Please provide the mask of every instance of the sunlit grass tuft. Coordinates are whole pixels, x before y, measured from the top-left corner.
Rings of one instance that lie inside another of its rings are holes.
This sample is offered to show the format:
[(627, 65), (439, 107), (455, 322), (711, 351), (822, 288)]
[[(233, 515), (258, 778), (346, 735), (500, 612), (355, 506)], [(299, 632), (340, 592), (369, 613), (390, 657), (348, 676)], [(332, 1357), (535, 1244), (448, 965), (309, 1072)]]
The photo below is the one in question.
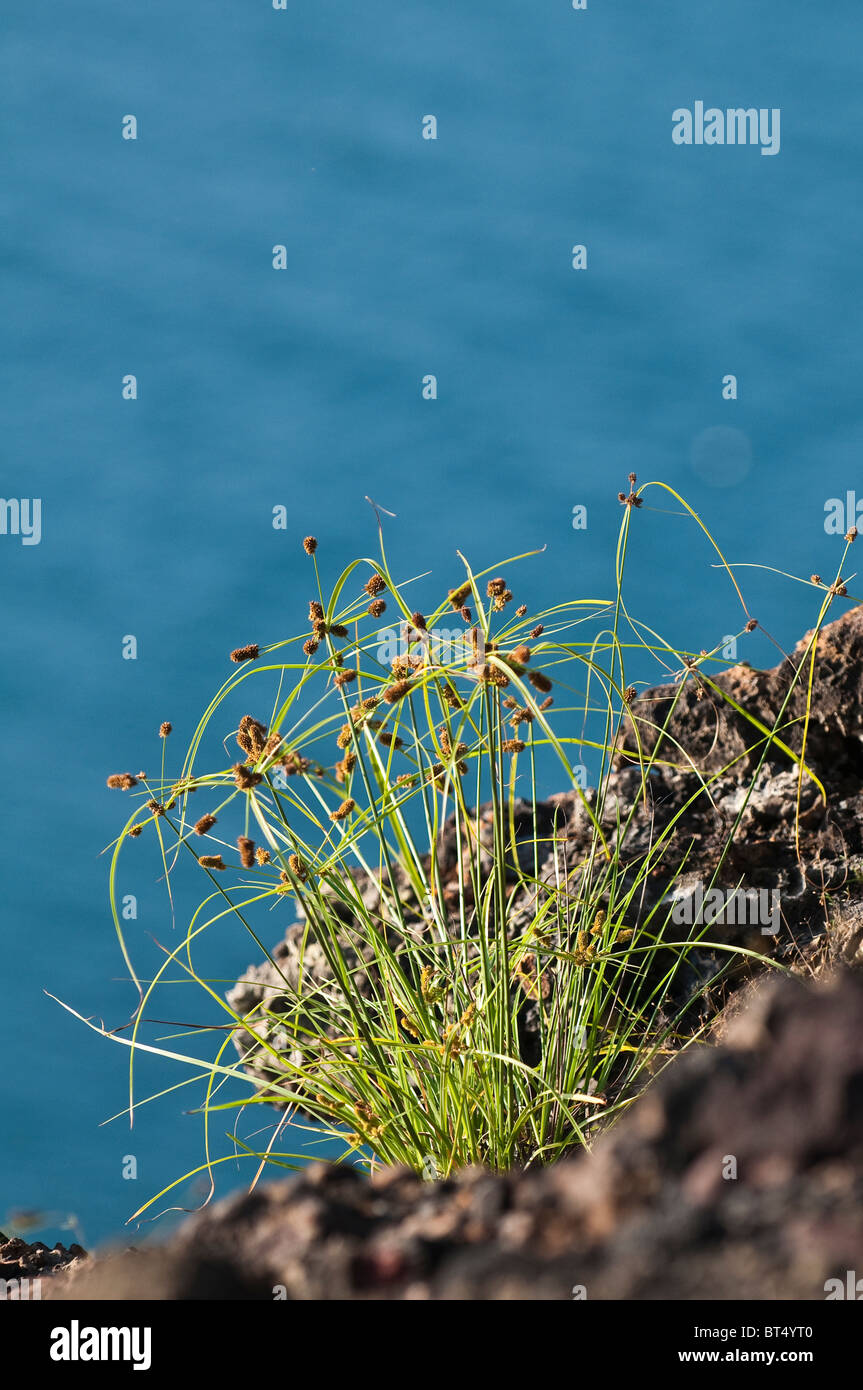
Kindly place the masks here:
[[(686, 807), (636, 855), (627, 847), (631, 825), (659, 765), (698, 771), (668, 731), (683, 689), (692, 680), (749, 721), (757, 761), (749, 792), (767, 756), (779, 751), (809, 775), (783, 738), (786, 706), (799, 679), (812, 685), (812, 665), (801, 664), (772, 728), (736, 705), (710, 674), (723, 666), (719, 646), (699, 654), (680, 652), (631, 616), (623, 592), (629, 531), (651, 487), (670, 493), (706, 535), (741, 602), (740, 637), (755, 626), (729, 566), (699, 518), (663, 483), (637, 488), (632, 476), (623, 509), (611, 596), (562, 599), (535, 613), (518, 603), (516, 558), (476, 574), (465, 559), (432, 610), (420, 613), (407, 598), (414, 587), (391, 574), (382, 535), (379, 558), (350, 563), (327, 594), (320, 581), (318, 542), (304, 539), (313, 587), (307, 627), (281, 642), (236, 648), (233, 670), (199, 721), (178, 777), (165, 775), (172, 726), (162, 725), (162, 773), (151, 780), (116, 773), (108, 782), (138, 799), (112, 854), (111, 895), (116, 930), (140, 1002), (130, 1027), (110, 1035), (132, 1049), (177, 1059), (204, 1085), (205, 1172), (240, 1153), (254, 1162), (294, 1165), (328, 1138), (360, 1162), (405, 1164), (431, 1178), (471, 1163), (498, 1169), (554, 1161), (579, 1146), (629, 1102), (670, 1056), (702, 1035), (699, 1006), (727, 965), (754, 954), (711, 938), (709, 921), (684, 934), (671, 923), (672, 891), (683, 867), (676, 832)], [(189, 873), (200, 876), (200, 905), (153, 980), (139, 979), (116, 900), (119, 853), (142, 829), (157, 836), (167, 883)], [(253, 947), (272, 983), (249, 1013), (240, 1015), (195, 964), (203, 935), (225, 921), (236, 924), (238, 961)], [(174, 1033), (220, 1040), (211, 1059), (143, 1038), (155, 991), (178, 973), (201, 998), (179, 1011), (186, 1018), (211, 1006), (213, 1022)], [(648, 652), (679, 679), (662, 725), (654, 725), (626, 671)], [(639, 770), (633, 805), (611, 812), (614, 770), (623, 757)], [(236, 1137), (241, 1115), (263, 1124), (273, 1101), (283, 1108), (265, 1145)], [(267, 946), (295, 919), (304, 923), (291, 972)], [(539, 779), (570, 795), (557, 825), (541, 824)], [(213, 1157), (210, 1130), (221, 1112), (236, 1110), (231, 1155)], [(213, 728), (234, 748), (223, 765), (205, 771), (200, 752)], [(249, 711), (226, 735), (224, 715), (241, 693)], [(693, 798), (707, 797), (724, 770), (697, 777)], [(288, 1119), (301, 1152), (288, 1155), (276, 1147)], [(577, 852), (565, 832), (567, 814), (584, 828)], [(824, 590), (811, 653), (835, 592)], [(245, 1099), (221, 1098), (226, 1081), (243, 1082)], [(727, 850), (745, 812), (748, 794), (728, 835)], [(711, 971), (686, 969), (695, 952)]]

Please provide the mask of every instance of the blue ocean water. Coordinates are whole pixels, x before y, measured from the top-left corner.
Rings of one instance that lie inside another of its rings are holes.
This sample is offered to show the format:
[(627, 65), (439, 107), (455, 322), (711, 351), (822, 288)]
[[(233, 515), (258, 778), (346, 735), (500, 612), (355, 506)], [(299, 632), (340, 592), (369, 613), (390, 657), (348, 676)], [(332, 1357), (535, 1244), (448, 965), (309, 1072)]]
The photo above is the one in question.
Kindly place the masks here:
[[(100, 1123), (125, 1106), (129, 1054), (90, 1033), (43, 992), (116, 1026), (134, 1006), (108, 911), (106, 855), (126, 805), (104, 787), (106, 772), (156, 766), (160, 720), (172, 719), (179, 752), (239, 643), (274, 640), (297, 628), (311, 590), (299, 538), (314, 532), (328, 577), (377, 540), (367, 494), (392, 512), (387, 543), (397, 573), (430, 573), (435, 593), (458, 578), (457, 547), (477, 565), (545, 545), (519, 578), (522, 599), (611, 591), (620, 491), (630, 471), (673, 484), (709, 522), (730, 560), (833, 576), (841, 542), (824, 532), (825, 501), (863, 487), (860, 470), (861, 12), (850, 0), (820, 10), (804, 0), (592, 1), (580, 12), (566, 0), (473, 0), (459, 7), (404, 0), (286, 0), (151, 0), (136, 6), (93, 0), (67, 6), (5, 0), (0, 70), (3, 158), (3, 498), (41, 498), (41, 543), (0, 534), (4, 829), (0, 947), (0, 1211), (38, 1209), (43, 1234), (73, 1213), (87, 1242), (114, 1235), (138, 1204), (202, 1159), (202, 1130), (185, 1089), (141, 1108), (134, 1128)], [(697, 530), (656, 493), (635, 519), (632, 608), (672, 640), (695, 651), (740, 628), (739, 603)], [(781, 109), (782, 150), (673, 144), (672, 111), (704, 104)], [(756, 569), (739, 571), (750, 608), (786, 650), (817, 615), (813, 590)], [(172, 935), (158, 864), (144, 853), (120, 888), (139, 897), (139, 945)], [(227, 931), (213, 946), (212, 969), (228, 983), (254, 958), (245, 940)], [(144, 1094), (176, 1084), (178, 1070), (155, 1060), (144, 1072)], [(758, 632), (745, 653), (754, 664), (773, 664), (777, 650)], [(138, 377), (138, 400), (121, 398), (125, 375)], [(587, 270), (572, 269), (573, 245), (587, 246)], [(738, 400), (722, 399), (725, 375), (738, 377)], [(125, 635), (137, 636), (138, 660), (121, 658)], [(127, 114), (138, 118), (138, 140), (120, 137)], [(276, 505), (288, 507), (288, 530), (272, 529)], [(125, 1156), (136, 1156), (138, 1181), (121, 1178)], [(438, 140), (421, 136), (426, 114), (438, 118)], [(587, 506), (587, 530), (572, 529), (575, 505)], [(422, 399), (426, 375), (438, 377), (438, 399)], [(287, 269), (273, 270), (274, 245), (287, 247)], [(221, 1191), (245, 1179), (225, 1164)]]

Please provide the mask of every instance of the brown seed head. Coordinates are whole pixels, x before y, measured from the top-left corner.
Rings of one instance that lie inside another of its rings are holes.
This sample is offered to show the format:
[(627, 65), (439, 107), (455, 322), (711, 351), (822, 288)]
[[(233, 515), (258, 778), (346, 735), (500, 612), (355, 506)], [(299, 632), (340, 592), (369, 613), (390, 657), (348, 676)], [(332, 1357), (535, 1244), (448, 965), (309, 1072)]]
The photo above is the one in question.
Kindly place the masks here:
[(235, 785), (242, 790), (250, 790), (262, 781), (262, 775), (258, 773), (250, 771), (244, 764), (238, 763), (233, 766), (234, 778)]
[(216, 816), (208, 813), (201, 817), (194, 825), (194, 831), (197, 836), (205, 836), (209, 831), (217, 822)]
[(238, 849), (240, 856), (242, 867), (246, 868), (250, 868), (254, 866), (255, 858), (255, 848), (253, 840), (245, 836), (239, 836), (237, 840)]
[(342, 802), (338, 808), (330, 814), (330, 819), (335, 822), (339, 822), (348, 818), (357, 805), (353, 799), (349, 798)]
[(310, 556), (314, 554), (317, 548), (318, 543), (316, 538), (312, 536), (306, 536), (303, 541), (303, 547), (306, 554)]
[(342, 785), (346, 782), (350, 773), (356, 764), (357, 756), (354, 752), (348, 752), (343, 760), (336, 763), (334, 768), (336, 781)]
[(137, 779), (129, 773), (113, 774), (106, 779), (107, 788), (128, 790), (138, 785)]
[(289, 866), (295, 877), (302, 882), (306, 881), (308, 874), (307, 866), (298, 854), (290, 854), (288, 860)]
[(544, 673), (539, 671), (532, 671), (529, 675), (528, 679), (535, 689), (543, 693), (549, 692), (552, 688), (552, 682), (548, 676)]
[(385, 590), (387, 586), (386, 582), (379, 573), (374, 573), (369, 579), (364, 586), (366, 593), (373, 598)]
[(257, 659), (259, 655), (259, 646), (256, 644), (250, 644), (246, 646), (236, 649), (230, 653), (230, 657), (231, 661), (238, 664), (248, 660), (249, 661)]
[(172, 732), (172, 723), (165, 721), (160, 725), (159, 736), (166, 739)]
[(380, 701), (379, 697), (375, 696), (371, 696), (363, 699), (360, 704), (360, 709), (366, 712), (371, 712), (379, 705)]
[(227, 868), (223, 861), (221, 855), (210, 856), (209, 855), (199, 856), (198, 861), (201, 866), (207, 869), (223, 871)]
[(238, 746), (251, 757), (257, 758), (264, 751), (267, 734), (267, 727), (251, 715), (245, 715), (240, 721), (236, 738)]
[(297, 775), (306, 773), (311, 766), (311, 762), (294, 750), (290, 750), (279, 760), (280, 764), (285, 770), (288, 775)]
[(370, 616), (377, 618), (381, 616), (386, 610), (386, 604), (384, 600), (380, 599), (374, 599), (370, 604), (367, 611)]
[(409, 680), (401, 679), (396, 681), (384, 690), (383, 695), (386, 702), (390, 704), (394, 704), (405, 697), (411, 691), (411, 685)]
[(509, 684), (509, 678), (496, 666), (489, 663), (485, 663), (477, 668), (476, 674), (479, 680), (483, 682), (494, 686), (498, 688), (506, 688)]

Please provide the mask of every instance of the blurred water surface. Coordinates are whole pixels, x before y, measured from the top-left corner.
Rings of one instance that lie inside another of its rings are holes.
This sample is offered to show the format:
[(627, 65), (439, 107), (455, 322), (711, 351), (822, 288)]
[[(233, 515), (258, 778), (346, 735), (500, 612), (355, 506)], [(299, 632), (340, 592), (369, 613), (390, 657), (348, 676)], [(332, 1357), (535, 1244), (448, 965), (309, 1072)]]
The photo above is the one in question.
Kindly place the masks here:
[[(397, 515), (386, 524), (392, 563), (426, 603), (458, 578), (457, 547), (477, 565), (544, 545), (518, 576), (523, 601), (611, 592), (619, 492), (629, 471), (670, 482), (707, 518), (730, 559), (832, 574), (840, 543), (823, 532), (824, 501), (863, 484), (860, 474), (860, 6), (839, 0), (825, 13), (806, 3), (617, 3), (574, 13), (567, 1), (471, 0), (470, 5), (331, 0), (274, 11), (267, 0), (150, 0), (140, 7), (90, 0), (67, 7), (6, 0), (0, 90), (3, 137), (3, 496), (43, 499), (41, 544), (0, 536), (5, 833), (2, 839), (0, 1224), (11, 1207), (75, 1214), (87, 1241), (112, 1235), (140, 1202), (201, 1160), (201, 1121), (182, 1116), (200, 1098), (186, 1087), (139, 1111), (135, 1129), (99, 1123), (124, 1107), (129, 1059), (62, 1012), (43, 989), (117, 1025), (134, 1007), (107, 908), (107, 845), (124, 809), (103, 784), (106, 772), (156, 765), (159, 721), (172, 719), (176, 754), (223, 676), (229, 648), (295, 631), (311, 590), (299, 537), (314, 531), (327, 577), (376, 544), (366, 493)], [(736, 598), (695, 529), (657, 496), (638, 516), (632, 554), (634, 611), (674, 641), (698, 650), (741, 626)], [(782, 151), (770, 159), (754, 148), (679, 148), (671, 142), (671, 111), (696, 102), (782, 109)], [(812, 591), (754, 569), (741, 572), (751, 609), (786, 648), (815, 617)], [(134, 939), (145, 956), (173, 934), (157, 862), (144, 851), (121, 885), (140, 899)], [(228, 983), (255, 954), (229, 930), (211, 944), (211, 969)], [(177, 1083), (181, 1073), (158, 1061), (142, 1068), (143, 1095)], [(777, 652), (759, 633), (746, 655), (771, 665)], [(185, 993), (175, 1015), (198, 1022), (202, 1003)], [(138, 376), (139, 400), (120, 398), (124, 374)], [(588, 270), (572, 271), (571, 247), (588, 246)], [(138, 661), (121, 660), (123, 635), (137, 635)], [(438, 141), (420, 138), (424, 115), (438, 116)], [(139, 119), (138, 141), (120, 139), (125, 114)], [(739, 400), (721, 399), (726, 373), (739, 377)], [(126, 1154), (138, 1158), (138, 1182), (120, 1178)], [(272, 246), (287, 246), (287, 271), (272, 270)], [(275, 505), (288, 507), (288, 531), (271, 528)], [(574, 505), (588, 507), (587, 531), (571, 528)], [(425, 375), (438, 377), (438, 400), (421, 399)], [(223, 1189), (245, 1179), (225, 1164)]]

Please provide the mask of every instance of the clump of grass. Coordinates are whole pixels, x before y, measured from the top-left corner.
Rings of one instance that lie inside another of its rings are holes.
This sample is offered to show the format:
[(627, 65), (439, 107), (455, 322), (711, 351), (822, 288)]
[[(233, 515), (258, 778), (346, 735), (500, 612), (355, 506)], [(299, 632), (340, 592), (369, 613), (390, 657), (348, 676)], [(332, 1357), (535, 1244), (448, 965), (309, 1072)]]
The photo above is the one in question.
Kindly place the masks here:
[[(659, 875), (670, 892), (683, 865), (669, 856), (682, 811), (636, 855), (627, 850), (630, 826), (657, 767), (693, 767), (668, 731), (681, 693), (690, 680), (719, 700), (730, 698), (709, 676), (720, 651), (679, 652), (629, 616), (623, 583), (629, 531), (646, 493), (633, 476), (625, 493), (612, 596), (563, 600), (535, 613), (517, 600), (516, 558), (477, 574), (465, 559), (435, 606), (420, 613), (390, 569), (381, 532), (379, 558), (351, 562), (327, 594), (320, 579), (318, 541), (305, 538), (313, 589), (307, 625), (283, 641), (234, 649), (235, 670), (205, 710), (175, 780), (164, 773), (169, 724), (162, 724), (162, 770), (157, 780), (118, 773), (108, 784), (141, 797), (114, 847), (110, 886), (116, 929), (140, 1001), (130, 1026), (113, 1040), (188, 1064), (204, 1082), (205, 1170), (237, 1155), (291, 1167), (327, 1138), (357, 1162), (405, 1164), (429, 1177), (475, 1163), (498, 1169), (553, 1161), (590, 1140), (676, 1051), (700, 1037), (699, 1005), (728, 962), (754, 954), (709, 938), (709, 921), (680, 939), (667, 893), (646, 911), (645, 887)], [(157, 836), (169, 887), (185, 867), (202, 877), (200, 901), (181, 940), (150, 982), (138, 978), (116, 902), (117, 857), (143, 827)], [(142, 1029), (155, 992), (175, 968), (214, 1010), (214, 1023), (191, 1030), (206, 1039), (221, 1028), (220, 1047), (211, 1059), (145, 1042)], [(253, 942), (274, 983), (249, 1013), (239, 1014), (195, 962), (204, 933), (227, 920), (239, 929), (238, 960)], [(678, 675), (677, 692), (660, 726), (642, 710), (626, 669), (647, 652)], [(540, 829), (540, 764), (558, 791), (569, 789), (587, 838), (575, 859), (560, 827)], [(199, 766), (204, 738), (241, 695), (248, 710), (229, 736), (243, 758), (205, 772)], [(748, 714), (758, 758), (750, 791), (767, 756), (781, 750), (808, 776), (803, 756), (782, 741), (791, 690), (808, 675), (801, 664), (772, 729)], [(264, 943), (256, 915), (276, 907), (279, 924), (302, 921), (297, 966), (291, 979)], [(265, 1145), (239, 1139), (236, 1120), (274, 1101), (282, 1110)], [(613, 768), (625, 756), (639, 772), (638, 796), (611, 816)], [(213, 1158), (210, 1132), (218, 1114), (237, 1110), (231, 1154)], [(740, 636), (755, 627), (732, 573), (701, 522), (677, 494), (658, 482), (699, 523), (742, 602)], [(308, 1142), (299, 1156), (275, 1148), (287, 1120)], [(383, 650), (394, 631), (376, 626), (385, 606), (401, 640), (396, 650)], [(582, 759), (590, 756), (597, 768), (595, 791), (585, 790)], [(824, 593), (810, 651), (838, 588)], [(713, 962), (709, 975), (686, 969), (694, 953)], [(700, 778), (692, 799), (705, 795), (724, 770)], [(226, 1083), (240, 1081), (245, 1096), (222, 1098)], [(727, 838), (729, 847), (746, 808), (748, 793)]]

